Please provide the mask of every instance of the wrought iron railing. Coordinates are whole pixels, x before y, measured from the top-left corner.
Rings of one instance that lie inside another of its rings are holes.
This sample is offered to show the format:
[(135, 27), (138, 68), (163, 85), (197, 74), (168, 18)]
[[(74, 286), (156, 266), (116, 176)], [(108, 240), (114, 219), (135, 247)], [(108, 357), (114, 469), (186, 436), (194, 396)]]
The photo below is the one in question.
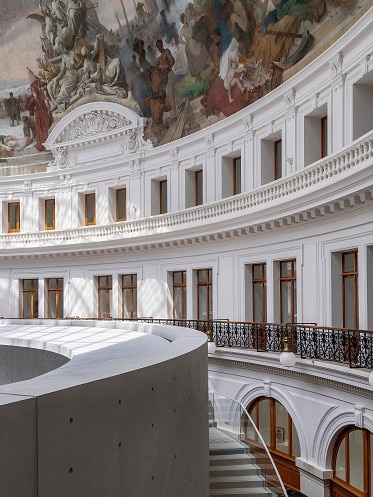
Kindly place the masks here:
[(290, 323), (284, 324), (248, 322), (235, 322), (227, 320), (189, 320), (167, 319), (156, 319), (149, 317), (143, 317), (136, 320), (161, 324), (186, 327), (196, 329), (206, 333), (210, 340), (214, 341), (217, 347), (239, 347), (251, 349), (260, 352), (282, 352), (284, 345), (284, 339), (287, 338), (291, 348), (296, 355), (302, 358), (319, 360), (346, 364), (353, 368), (362, 368), (373, 369), (373, 331), (348, 329), (320, 326), (307, 323)]

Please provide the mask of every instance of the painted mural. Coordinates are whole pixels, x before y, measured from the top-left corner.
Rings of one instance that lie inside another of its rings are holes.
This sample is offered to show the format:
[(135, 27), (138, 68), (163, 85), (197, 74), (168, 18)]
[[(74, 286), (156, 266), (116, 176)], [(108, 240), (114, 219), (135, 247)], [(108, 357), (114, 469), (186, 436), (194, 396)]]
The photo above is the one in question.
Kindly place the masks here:
[(289, 73), (312, 58), (320, 47), (326, 47), (352, 23), (354, 18), (368, 8), (371, 2), (362, 0), (177, 0), (19, 0), (0, 0), (1, 53), (0, 68), (0, 156), (45, 150), (43, 144), (54, 125), (71, 110), (84, 103), (95, 101), (119, 102), (146, 118), (145, 136), (156, 146), (195, 132), (244, 108), (281, 84)]

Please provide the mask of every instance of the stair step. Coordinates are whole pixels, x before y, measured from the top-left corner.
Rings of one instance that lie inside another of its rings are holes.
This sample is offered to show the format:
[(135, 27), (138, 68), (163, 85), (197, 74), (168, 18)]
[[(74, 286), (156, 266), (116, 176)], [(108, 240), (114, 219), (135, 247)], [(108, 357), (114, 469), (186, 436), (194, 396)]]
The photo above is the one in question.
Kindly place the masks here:
[(252, 489), (237, 488), (233, 489), (229, 488), (222, 489), (210, 489), (210, 497), (217, 496), (236, 497), (234, 496), (259, 497), (275, 497), (275, 494), (264, 488), (250, 488)]
[(223, 454), (215, 455), (210, 453), (210, 466), (214, 466), (223, 464), (226, 465), (240, 465), (244, 464), (246, 465), (251, 464), (255, 464), (255, 459), (252, 455), (247, 453), (245, 454)]
[(265, 483), (262, 477), (258, 475), (252, 476), (237, 476), (215, 477), (210, 477), (210, 489), (221, 488), (243, 488), (247, 489), (250, 488), (257, 488), (264, 487)]
[(228, 464), (230, 465), (224, 464), (225, 462), (223, 460), (221, 465), (216, 465), (210, 466), (210, 477), (228, 476), (232, 475), (233, 476), (252, 476), (260, 474), (260, 468), (254, 465), (250, 464)]

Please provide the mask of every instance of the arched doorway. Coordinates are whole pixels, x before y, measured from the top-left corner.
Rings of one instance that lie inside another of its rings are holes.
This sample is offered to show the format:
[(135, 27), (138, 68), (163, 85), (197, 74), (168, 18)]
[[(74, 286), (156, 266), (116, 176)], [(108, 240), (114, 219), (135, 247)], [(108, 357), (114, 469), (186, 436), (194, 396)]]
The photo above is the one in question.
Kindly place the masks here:
[[(283, 405), (274, 398), (260, 397), (253, 402), (247, 409), (249, 413), (260, 432), (271, 454), (286, 488), (298, 491), (300, 490), (300, 476), (298, 468), (295, 465), (295, 458), (300, 456), (300, 447), (298, 435), (291, 417)], [(255, 444), (255, 434), (248, 425), (245, 429), (245, 436), (249, 444)]]
[(373, 434), (367, 430), (354, 427), (348, 427), (339, 436), (334, 447), (332, 465), (333, 463), (333, 477), (331, 481), (331, 487), (330, 497), (369, 497), (373, 495)]

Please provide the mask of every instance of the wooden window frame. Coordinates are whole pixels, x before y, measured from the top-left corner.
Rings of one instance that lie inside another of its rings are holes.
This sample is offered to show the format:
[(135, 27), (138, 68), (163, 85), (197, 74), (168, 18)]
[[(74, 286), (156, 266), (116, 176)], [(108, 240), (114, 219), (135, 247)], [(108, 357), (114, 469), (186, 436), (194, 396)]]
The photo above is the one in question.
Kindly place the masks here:
[[(55, 230), (55, 201), (54, 197), (49, 199), (45, 199), (44, 202), (44, 229), (47, 230)], [(47, 223), (48, 217), (47, 212), (48, 214), (48, 209), (50, 204), (51, 205), (52, 213), (52, 225), (49, 226)]]
[[(127, 215), (127, 195), (126, 188), (121, 188), (116, 190), (116, 220), (117, 222), (126, 221)], [(119, 198), (122, 193), (124, 194), (124, 218), (119, 215), (120, 210), (120, 205), (121, 203)]]
[(194, 181), (195, 201), (195, 206), (202, 205), (203, 203), (203, 169), (199, 169), (194, 172)]
[[(20, 201), (15, 201), (17, 202), (8, 202), (8, 233), (15, 233), (20, 232)], [(11, 218), (11, 209), (14, 208), (15, 210), (14, 216), (15, 220), (15, 226), (11, 228), (11, 222), (10, 224)]]
[(233, 195), (236, 195), (242, 193), (241, 176), (241, 167), (242, 163), (241, 160), (241, 156), (240, 156), (233, 159)]
[[(370, 433), (367, 429), (359, 428), (355, 426), (350, 426), (341, 432), (334, 445), (332, 457), (333, 478), (331, 479), (332, 489), (335, 483), (336, 484), (343, 489), (350, 495), (351, 494), (359, 495), (361, 497), (370, 497), (371, 478), (373, 478), (373, 474), (371, 474), (370, 463), (370, 455), (372, 451)], [(349, 437), (350, 433), (354, 431), (361, 431), (363, 440), (363, 480), (364, 490), (362, 491), (350, 484), (350, 476)], [(336, 465), (339, 449), (343, 441), (345, 441), (344, 453), (346, 468), (346, 480), (344, 480), (338, 476), (336, 476)], [(334, 495), (333, 490), (330, 495)]]
[[(197, 272), (197, 320), (201, 320), (200, 314), (201, 310), (200, 295), (200, 288), (207, 287), (207, 291), (206, 300), (207, 310), (206, 315), (207, 313), (208, 319), (206, 320), (210, 320), (210, 315), (212, 315), (212, 297), (213, 299), (212, 290), (212, 283), (213, 285), (212, 276), (212, 268), (205, 268), (203, 269), (198, 269)], [(200, 278), (201, 273), (207, 271), (207, 281), (201, 281)], [(211, 306), (210, 304), (211, 301)]]
[[(95, 225), (96, 223), (96, 194), (94, 193), (88, 193), (84, 195), (85, 209), (85, 225), (88, 226)], [(92, 198), (93, 200), (93, 204), (92, 202), (93, 210), (93, 215), (91, 220), (89, 217), (89, 209), (90, 207), (89, 202)]]
[[(274, 179), (276, 180), (282, 178), (282, 139), (281, 139), (274, 141)], [(280, 147), (280, 152), (279, 149), (279, 145)]]
[[(50, 315), (50, 294), (53, 293), (55, 294), (55, 301), (56, 315), (55, 319), (63, 318), (63, 290), (64, 292), (63, 278), (57, 278), (47, 278), (46, 281), (47, 307), (46, 305), (46, 318), (52, 319)], [(62, 300), (62, 315), (58, 315), (58, 311), (61, 298)], [(56, 285), (52, 287), (51, 282), (55, 280)]]
[[(173, 319), (176, 319), (175, 314), (175, 289), (180, 289), (181, 297), (181, 306), (180, 317), (177, 319), (187, 319), (186, 312), (186, 291), (187, 287), (186, 278), (186, 270), (181, 271), (174, 271), (172, 274), (172, 296), (173, 294), (172, 302), (173, 306), (172, 307), (172, 311)], [(175, 282), (175, 276), (181, 275), (181, 282)]]
[[(112, 275), (104, 275), (102, 276), (97, 276), (97, 295), (98, 299), (97, 306), (97, 313), (98, 319), (111, 319), (111, 307), (112, 285)], [(105, 308), (103, 314), (101, 307), (101, 293), (104, 293), (105, 297)], [(104, 314), (104, 317), (101, 316)]]
[[(345, 329), (346, 325), (346, 304), (345, 306), (346, 298), (346, 283), (347, 279), (353, 279), (354, 287), (354, 329), (359, 329), (358, 289), (358, 249), (348, 251), (342, 252), (341, 256), (342, 260), (341, 262), (342, 267), (341, 271), (342, 279), (342, 318), (343, 320), (342, 325)], [(345, 257), (353, 254), (354, 258), (354, 268), (351, 272), (345, 269)]]
[[(121, 313), (122, 319), (137, 319), (137, 306), (135, 306), (135, 300), (137, 303), (137, 276), (136, 272), (131, 274), (127, 274), (121, 275), (121, 291), (122, 295), (121, 304)], [(124, 311), (125, 295), (126, 292), (129, 292), (130, 298), (130, 311), (128, 317), (124, 315)], [(125, 278), (129, 277), (132, 282), (129, 284), (125, 283)], [(136, 293), (136, 298), (134, 297)]]
[[(283, 283), (291, 283), (290, 287), (291, 291), (291, 310), (290, 323), (296, 323), (296, 259), (289, 259), (287, 260), (280, 261), (280, 275), (279, 279), (280, 287), (280, 322), (283, 322), (283, 316), (282, 312), (283, 306)], [(282, 270), (283, 264), (291, 263), (291, 272), (290, 276), (284, 276)]]
[[(253, 320), (254, 322), (258, 322), (265, 323), (267, 320), (267, 306), (266, 297), (267, 299), (266, 290), (266, 286), (267, 282), (266, 277), (266, 263), (260, 263), (256, 264), (252, 264), (251, 268), (252, 272), (252, 298)], [(261, 297), (261, 321), (256, 320), (255, 311), (256, 307), (255, 296), (256, 294), (255, 289), (258, 285), (260, 287)], [(255, 268), (261, 267), (261, 277), (255, 277)]]
[[(22, 318), (25, 318), (25, 309), (24, 300), (25, 294), (31, 294), (30, 303), (30, 319), (37, 318), (38, 318), (38, 310), (35, 316), (34, 313), (34, 303), (35, 295), (38, 302), (38, 279), (31, 278), (27, 278), (22, 280), (22, 307), (21, 312), (22, 314)], [(25, 284), (26, 280), (31, 282), (31, 287), (29, 288), (25, 288)]]

